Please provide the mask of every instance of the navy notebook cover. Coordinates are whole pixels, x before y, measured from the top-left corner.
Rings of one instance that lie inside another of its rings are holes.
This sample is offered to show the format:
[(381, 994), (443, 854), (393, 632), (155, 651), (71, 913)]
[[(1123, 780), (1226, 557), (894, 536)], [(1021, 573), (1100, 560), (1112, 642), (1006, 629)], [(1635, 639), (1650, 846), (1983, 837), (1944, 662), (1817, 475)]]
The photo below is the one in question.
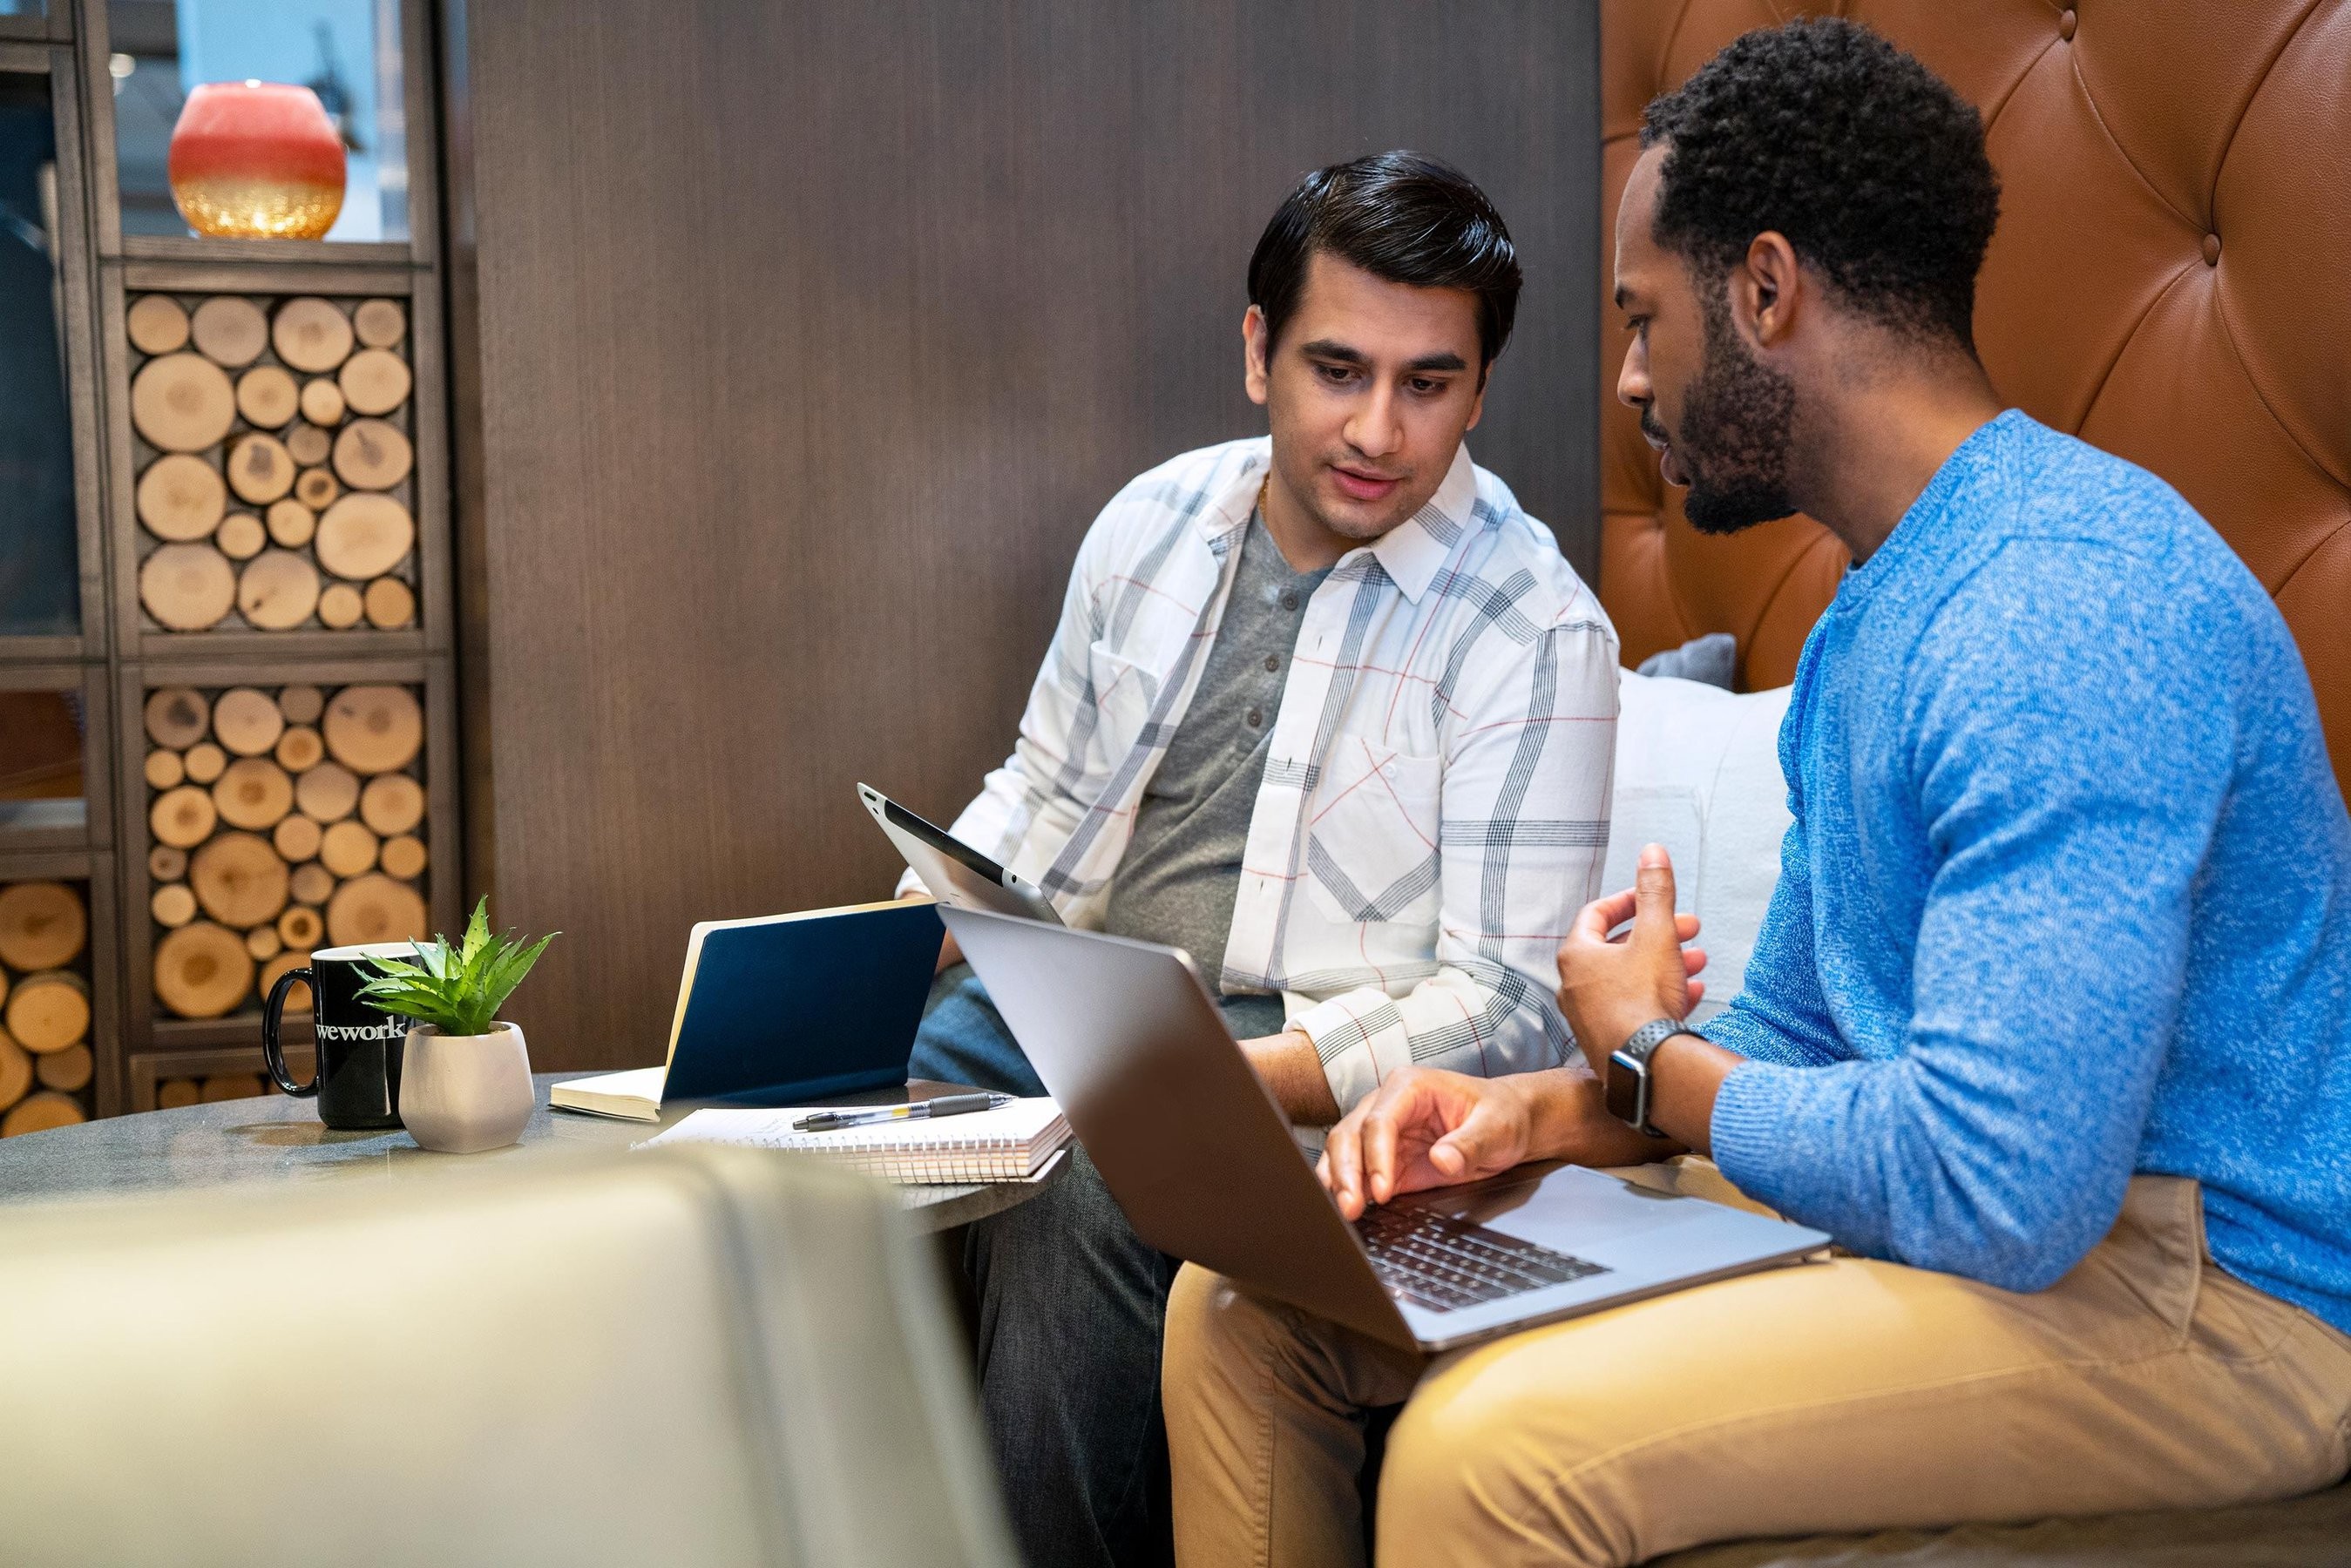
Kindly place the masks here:
[(789, 1104), (903, 1084), (945, 930), (931, 903), (893, 901), (777, 917), (697, 924), (692, 930), (661, 1101), (718, 1100)]

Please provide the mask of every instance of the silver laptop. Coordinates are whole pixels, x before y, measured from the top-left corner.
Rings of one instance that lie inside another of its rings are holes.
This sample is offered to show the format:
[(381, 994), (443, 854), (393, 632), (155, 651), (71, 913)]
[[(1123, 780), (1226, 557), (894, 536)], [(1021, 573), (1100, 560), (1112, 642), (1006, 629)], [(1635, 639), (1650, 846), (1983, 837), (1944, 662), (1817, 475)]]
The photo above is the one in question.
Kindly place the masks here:
[(861, 782), (856, 787), (862, 803), (906, 862), (943, 906), (986, 909), (1059, 925), (1059, 915), (1044, 893), (985, 855)]
[(1341, 1218), (1187, 959), (1176, 950), (959, 907), (940, 911), (1019, 1042), (1140, 1236), (1163, 1251), (1215, 1269), (1247, 1286), (1401, 1347), (1434, 1353), (1516, 1330), (1818, 1254), (1830, 1244), (1823, 1233), (1573, 1166), (1532, 1167), (1480, 1184), (1405, 1197), (1352, 1225)]

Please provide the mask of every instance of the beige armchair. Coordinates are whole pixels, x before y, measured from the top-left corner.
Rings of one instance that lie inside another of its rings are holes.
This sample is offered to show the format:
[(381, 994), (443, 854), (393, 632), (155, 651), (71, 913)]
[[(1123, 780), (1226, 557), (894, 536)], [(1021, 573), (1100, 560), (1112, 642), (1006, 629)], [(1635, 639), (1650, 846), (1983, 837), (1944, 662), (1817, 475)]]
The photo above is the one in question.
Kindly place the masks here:
[(0, 1533), (16, 1564), (240, 1563), (974, 1565), (1013, 1562), (933, 1258), (905, 1229), (888, 1191), (837, 1171), (738, 1151), (653, 1152), (580, 1164), (461, 1166), (411, 1181), (57, 1205), (0, 1212)]

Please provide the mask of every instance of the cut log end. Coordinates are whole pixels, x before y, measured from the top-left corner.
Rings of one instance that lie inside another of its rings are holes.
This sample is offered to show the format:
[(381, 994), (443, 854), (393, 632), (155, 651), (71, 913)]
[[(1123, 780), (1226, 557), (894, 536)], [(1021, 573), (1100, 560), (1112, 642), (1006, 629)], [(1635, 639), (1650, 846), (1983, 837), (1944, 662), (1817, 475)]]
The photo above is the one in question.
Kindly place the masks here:
[(319, 574), (308, 559), (289, 550), (271, 549), (258, 554), (245, 568), (239, 577), (238, 609), (248, 624), (261, 630), (284, 630), (301, 627), (314, 613), (321, 587)]
[(250, 299), (232, 295), (205, 299), (195, 310), (192, 322), (192, 337), (197, 349), (211, 360), (225, 368), (236, 369), (252, 363), (269, 343), (268, 324), (261, 309)]
[(191, 856), (189, 883), (206, 916), (223, 925), (243, 929), (274, 920), (290, 900), (290, 871), (266, 839), (246, 830), (219, 833)]
[(187, 686), (159, 689), (149, 695), (144, 707), (144, 722), (149, 736), (157, 745), (181, 752), (204, 739), (210, 727), (210, 704), (202, 692)]
[(11, 1106), (22, 1099), (33, 1085), (36, 1070), (34, 1058), (4, 1033), (0, 1032), (0, 1109)]
[(292, 778), (269, 757), (243, 757), (231, 763), (212, 788), (215, 808), (221, 819), (235, 827), (256, 831), (272, 828), (293, 809), (294, 787)]
[(162, 1081), (157, 1085), (156, 1098), (158, 1109), (174, 1109), (199, 1104), (200, 1087), (195, 1080), (185, 1078), (174, 1078)]
[(308, 816), (298, 813), (287, 816), (275, 825), (272, 834), (272, 845), (282, 858), (294, 865), (314, 858), (319, 851), (323, 836), (320, 826)]
[(360, 805), (360, 817), (372, 831), (388, 837), (411, 832), (423, 819), (426, 805), (424, 790), (419, 782), (406, 774), (387, 773), (371, 779), (363, 790)]
[(89, 1115), (77, 1099), (65, 1094), (44, 1090), (26, 1096), (0, 1118), (0, 1138), (13, 1137), (86, 1122)]
[(308, 725), (315, 722), (324, 709), (323, 692), (316, 685), (296, 684), (281, 688), (278, 697), (281, 711), (290, 724)]
[(318, 732), (306, 722), (298, 722), (290, 725), (279, 738), (274, 754), (279, 764), (293, 774), (299, 774), (317, 764), (324, 756), (324, 743)]
[(264, 505), (287, 495), (294, 488), (298, 467), (281, 441), (265, 431), (252, 431), (239, 438), (228, 449), (225, 466), (227, 483), (239, 497), (252, 504)]
[(256, 757), (270, 752), (284, 731), (286, 719), (277, 702), (271, 695), (253, 687), (237, 687), (223, 692), (214, 705), (213, 728), (215, 739), (230, 752), (243, 757)]
[(325, 431), (308, 422), (296, 426), (286, 433), (285, 440), (289, 454), (299, 464), (307, 468), (326, 462), (331, 452), (331, 439)]
[(197, 921), (169, 934), (156, 947), (153, 967), (154, 992), (160, 1003), (181, 1017), (211, 1018), (225, 1014), (247, 999), (255, 971), (254, 963), (238, 934), (211, 921)]
[(193, 452), (217, 444), (229, 433), (236, 415), (235, 391), (226, 371), (199, 353), (181, 351), (149, 360), (132, 379), (131, 399), (133, 427), (151, 445), (162, 452)]
[(148, 356), (169, 354), (187, 346), (192, 332), (188, 315), (176, 300), (166, 295), (147, 295), (131, 301), (126, 313), (126, 335), (132, 347)]
[(5, 1007), (6, 1033), (27, 1051), (37, 1054), (64, 1050), (87, 1039), (91, 1015), (87, 981), (70, 971), (54, 971), (25, 976), (11, 989)]
[(150, 828), (152, 837), (162, 846), (183, 851), (205, 841), (217, 822), (217, 813), (211, 796), (203, 787), (190, 783), (167, 791), (154, 800), (150, 811)]
[(298, 404), (301, 416), (312, 425), (330, 429), (341, 423), (346, 414), (346, 403), (340, 389), (332, 379), (321, 377), (305, 383), (299, 394)]
[(343, 483), (356, 490), (383, 491), (392, 489), (408, 476), (413, 462), (413, 450), (406, 435), (395, 426), (380, 419), (360, 418), (345, 427), (335, 439), (332, 453), (333, 468)]
[(277, 309), (272, 327), (272, 341), (281, 360), (298, 370), (319, 374), (336, 369), (351, 351), (355, 336), (349, 317), (330, 301), (312, 296), (286, 300)]
[(0, 888), (0, 962), (19, 972), (58, 969), (70, 962), (81, 953), (89, 933), (87, 913), (81, 894), (66, 883), (46, 880), (16, 882)]
[(346, 629), (357, 624), (363, 618), (364, 607), (360, 590), (347, 583), (333, 583), (323, 588), (316, 613), (322, 624), (332, 629)]
[(350, 815), (361, 794), (359, 780), (349, 769), (335, 762), (321, 762), (301, 774), (296, 784), (297, 805), (303, 813), (322, 826), (336, 822)]
[(149, 534), (168, 542), (189, 543), (210, 537), (225, 513), (228, 491), (222, 474), (201, 458), (188, 453), (169, 453), (157, 459), (143, 472), (134, 490), (133, 509)]
[(379, 864), (387, 875), (404, 880), (412, 880), (425, 870), (428, 859), (426, 848), (421, 839), (404, 834), (384, 840), (379, 855)]
[(166, 544), (149, 555), (139, 575), (140, 602), (159, 625), (174, 631), (202, 631), (220, 622), (235, 605), (237, 573), (227, 557), (208, 544)]
[(88, 1044), (81, 1044), (37, 1058), (34, 1064), (36, 1075), (44, 1087), (64, 1093), (74, 1093), (88, 1087), (94, 1075), (94, 1057)]
[(400, 357), (382, 348), (362, 348), (343, 364), (337, 379), (348, 406), (354, 412), (371, 417), (391, 413), (409, 399), (413, 384), (410, 368)]
[(183, 763), (190, 783), (207, 785), (220, 777), (226, 766), (226, 754), (220, 746), (207, 740), (191, 747), (183, 755)]
[(395, 299), (368, 299), (357, 306), (352, 317), (355, 335), (360, 344), (371, 348), (388, 348), (400, 342), (406, 334), (406, 319), (404, 308)]
[[(214, 536), (214, 545), (233, 561), (248, 562), (262, 552), (267, 542), (266, 533), (261, 519), (249, 513), (235, 513), (222, 521)], [(240, 602), (243, 597), (243, 574), (240, 577)]]
[(275, 431), (291, 422), (298, 412), (299, 388), (294, 378), (279, 366), (260, 366), (246, 372), (236, 382), (236, 403), (239, 413), (256, 429)]
[(151, 913), (157, 923), (164, 928), (174, 929), (186, 925), (196, 917), (197, 904), (193, 891), (183, 883), (173, 883), (156, 888), (151, 898)]
[(329, 939), (337, 945), (351, 945), (421, 939), (427, 935), (428, 915), (423, 898), (412, 888), (380, 873), (370, 873), (341, 885), (329, 901), (325, 914)]
[(325, 905), (335, 890), (335, 878), (324, 867), (314, 862), (296, 867), (290, 877), (290, 891), (297, 900), (308, 905)]
[(377, 836), (360, 821), (347, 820), (335, 823), (324, 831), (319, 856), (319, 863), (339, 877), (349, 878), (363, 875), (375, 867), (378, 852)]
[(387, 685), (356, 685), (341, 689), (329, 702), (321, 727), (329, 753), (355, 773), (369, 775), (404, 769), (421, 751), (423, 729), (422, 710), (414, 695), (406, 687)]

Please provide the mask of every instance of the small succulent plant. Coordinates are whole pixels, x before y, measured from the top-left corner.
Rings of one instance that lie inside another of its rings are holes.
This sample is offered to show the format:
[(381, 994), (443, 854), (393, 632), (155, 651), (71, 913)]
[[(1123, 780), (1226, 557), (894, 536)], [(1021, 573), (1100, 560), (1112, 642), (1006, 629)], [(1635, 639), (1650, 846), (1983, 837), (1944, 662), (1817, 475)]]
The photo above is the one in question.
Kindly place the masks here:
[(444, 937), (411, 944), (416, 959), (371, 957), (369, 961), (379, 973), (358, 992), (362, 999), (384, 1012), (411, 1018), (454, 1037), (487, 1034), (501, 1005), (521, 982), (556, 932), (526, 946), (527, 939), (491, 935), (487, 927), (486, 897), (474, 910), (461, 946), (453, 944)]

